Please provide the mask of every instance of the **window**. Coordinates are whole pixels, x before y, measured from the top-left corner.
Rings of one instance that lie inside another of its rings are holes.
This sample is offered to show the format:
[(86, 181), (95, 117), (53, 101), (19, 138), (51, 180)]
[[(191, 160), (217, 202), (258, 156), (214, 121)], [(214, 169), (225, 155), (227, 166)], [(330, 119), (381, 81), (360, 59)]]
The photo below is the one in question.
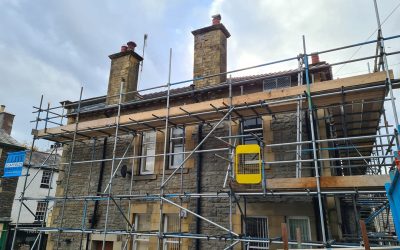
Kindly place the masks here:
[(182, 127), (177, 127), (175, 128), (171, 128), (170, 145), (170, 153), (174, 153), (169, 157), (170, 163), (169, 165), (171, 169), (177, 168), (180, 166), (184, 159), (184, 128)]
[(35, 221), (43, 221), (45, 219), (47, 207), (47, 202), (45, 202), (39, 201), (41, 202), (37, 202), (37, 206), (35, 216)]
[(292, 217), (288, 217), (289, 236), (289, 240), (296, 240), (296, 228), (300, 228), (301, 238), (302, 242), (306, 242), (311, 240), (310, 222), (308, 217), (300, 216), (294, 216)]
[(50, 183), (51, 175), (52, 175), (51, 171), (45, 170), (42, 173), (41, 185), (39, 186), (42, 188), (50, 188)]
[(263, 82), (263, 85), (264, 91), (268, 91), (272, 89), (283, 88), (290, 87), (291, 85), (291, 80), (290, 76), (283, 76), (281, 77), (265, 79)]
[[(180, 232), (180, 219), (179, 214), (165, 214), (164, 217), (164, 233), (175, 233)], [(163, 241), (163, 250), (175, 250), (180, 249), (180, 242), (179, 238), (165, 238)]]
[(149, 132), (144, 132), (142, 138), (142, 156), (148, 156), (146, 157), (141, 158), (140, 170), (140, 174), (153, 174), (154, 172), (155, 159), (154, 154), (155, 156), (156, 136), (156, 132), (154, 131), (147, 131)]
[[(134, 230), (140, 232), (146, 232), (150, 231), (151, 219), (151, 214), (136, 214), (135, 217)], [(135, 235), (133, 239), (133, 249), (136, 250), (147, 250), (149, 245), (149, 236), (147, 236)]]
[[(268, 221), (266, 217), (247, 217), (246, 219), (245, 230), (246, 236), (248, 236), (253, 237), (257, 239), (264, 240), (268, 239)], [(252, 249), (268, 249), (270, 245), (266, 242), (246, 242), (245, 245), (245, 249), (249, 250)]]
[(242, 121), (242, 135), (248, 135), (245, 137), (243, 137), (242, 143), (245, 144), (260, 144), (259, 141), (251, 134), (254, 134), (260, 138), (262, 141), (263, 139), (263, 134), (262, 119), (258, 117), (256, 118), (246, 119)]

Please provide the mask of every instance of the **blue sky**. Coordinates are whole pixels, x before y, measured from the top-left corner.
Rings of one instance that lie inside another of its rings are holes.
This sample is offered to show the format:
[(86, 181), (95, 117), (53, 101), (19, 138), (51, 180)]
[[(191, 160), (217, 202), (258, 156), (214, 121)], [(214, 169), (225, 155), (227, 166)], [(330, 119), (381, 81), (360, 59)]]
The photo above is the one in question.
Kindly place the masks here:
[[(0, 92), (0, 103), (7, 106), (6, 110), (16, 115), (12, 135), (20, 142), (31, 142), (30, 132), (33, 125), (29, 121), (34, 119), (31, 106), (39, 104), (40, 95), (44, 94), (45, 103), (50, 102), (53, 107), (63, 100), (78, 100), (80, 87), (84, 86), (84, 99), (106, 94), (110, 62), (108, 55), (119, 51), (121, 45), (130, 40), (136, 41), (141, 54), (143, 35), (148, 33), (148, 41), (144, 58), (144, 66), (139, 85), (140, 90), (165, 83), (168, 77), (168, 64), (169, 48), (173, 49), (172, 82), (191, 78), (193, 61), (193, 38), (191, 31), (211, 24), (211, 15), (218, 13), (222, 14), (222, 21), (232, 35), (228, 41), (228, 69), (235, 69), (294, 56), (302, 52), (301, 36), (305, 35), (309, 52), (365, 41), (376, 29), (376, 20), (372, 1), (362, 0), (353, 1), (337, 0), (280, 1), (264, 0), (245, 1), (235, 0), (197, 1), (172, 0), (168, 1), (102, 1), (94, 0), (80, 1), (76, 0), (62, 1), (40, 0), (35, 1), (21, 0), (0, 0)], [(366, 61), (340, 67), (334, 68), (335, 77), (345, 77), (354, 74), (368, 73)], [(383, 25), (383, 36), (399, 35), (400, 11), (399, 7)], [(379, 5), (382, 22), (400, 3), (400, 0), (380, 0)], [(321, 60), (335, 62), (350, 59), (356, 48), (338, 53), (321, 56)], [(278, 65), (239, 74), (251, 74), (281, 70), (294, 65)], [(400, 56), (389, 57), (389, 63), (395, 71), (395, 76), (399, 77)], [(374, 54), (374, 46), (364, 46), (356, 53), (355, 58)], [(386, 43), (388, 52), (400, 50), (398, 40)], [(44, 148), (50, 145), (45, 143), (40, 146)]]

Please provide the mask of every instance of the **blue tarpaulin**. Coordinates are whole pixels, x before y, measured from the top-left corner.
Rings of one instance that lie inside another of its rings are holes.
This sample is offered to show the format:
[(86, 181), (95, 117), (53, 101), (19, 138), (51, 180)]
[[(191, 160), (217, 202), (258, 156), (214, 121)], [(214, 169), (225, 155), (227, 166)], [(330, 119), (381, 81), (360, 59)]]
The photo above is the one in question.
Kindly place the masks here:
[(21, 176), (22, 172), (22, 170), (26, 154), (26, 151), (19, 151), (17, 152), (12, 152), (8, 153), (7, 158), (4, 169), (4, 173), (3, 177), (17, 177)]
[(386, 182), (385, 187), (391, 210), (393, 219), (395, 226), (396, 234), (399, 235), (400, 233), (400, 184), (399, 175), (400, 175), (399, 171), (395, 169), (395, 170), (390, 173), (391, 181), (391, 183), (387, 183)]

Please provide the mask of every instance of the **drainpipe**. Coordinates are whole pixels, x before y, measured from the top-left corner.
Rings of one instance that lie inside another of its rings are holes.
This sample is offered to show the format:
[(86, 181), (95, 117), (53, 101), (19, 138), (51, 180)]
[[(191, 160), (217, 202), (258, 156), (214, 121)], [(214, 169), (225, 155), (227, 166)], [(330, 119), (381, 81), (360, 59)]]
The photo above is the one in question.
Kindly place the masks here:
[[(197, 153), (196, 166), (196, 193), (201, 193), (201, 188), (202, 182), (201, 184), (202, 164), (202, 153)], [(198, 125), (197, 138), (197, 142), (199, 143), (202, 141), (203, 137), (202, 131), (203, 127), (203, 123)], [(201, 216), (201, 198), (199, 197), (197, 198), (196, 207), (196, 213)], [(196, 217), (196, 234), (200, 234), (201, 222), (200, 218)], [(196, 239), (196, 245), (195, 250), (200, 250), (200, 239)], [(201, 145), (198, 150), (199, 150), (203, 149)]]
[[(97, 223), (98, 208), (99, 202), (100, 201), (96, 200), (94, 206), (93, 214), (92, 214), (90, 222), (90, 229), (94, 229)], [(104, 173), (105, 165), (105, 161), (100, 161), (102, 162), (101, 163), (99, 175), (99, 179), (97, 185), (97, 194), (102, 192), (102, 185)], [(104, 138), (102, 154), (102, 160), (104, 160), (106, 157), (107, 142), (107, 138), (108, 137)], [(90, 235), (88, 234), (87, 233), (86, 242), (86, 250), (90, 249), (89, 248)]]

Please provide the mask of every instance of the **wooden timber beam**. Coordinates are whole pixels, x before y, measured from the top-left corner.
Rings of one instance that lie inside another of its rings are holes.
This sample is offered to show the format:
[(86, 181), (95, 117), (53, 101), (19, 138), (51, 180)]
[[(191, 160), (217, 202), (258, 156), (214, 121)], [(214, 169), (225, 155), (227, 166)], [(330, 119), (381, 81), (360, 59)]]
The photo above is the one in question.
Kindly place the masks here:
[[(189, 121), (194, 122), (194, 120), (188, 118), (182, 108), (191, 114), (198, 115), (203, 119), (209, 121), (215, 120), (220, 118), (220, 114), (215, 111), (213, 107), (220, 109), (226, 108), (225, 104), (230, 102), (227, 97), (213, 100), (171, 107), (169, 116), (171, 120), (176, 123), (186, 124)], [(340, 90), (342, 87), (346, 89), (364, 86), (373, 86), (384, 83), (386, 78), (385, 72), (378, 72), (376, 73), (368, 74), (346, 78), (315, 83), (311, 84), (311, 94), (314, 95), (318, 93), (327, 93)], [(257, 104), (263, 101), (269, 101), (286, 97), (302, 95), (306, 89), (306, 85), (298, 86), (281, 89), (276, 89), (266, 92), (260, 92), (239, 96), (233, 97), (232, 104), (237, 107), (246, 105)], [(155, 116), (162, 117), (166, 117), (166, 108), (161, 109), (123, 115), (120, 116), (120, 125), (128, 124), (132, 124), (132, 129), (144, 129), (138, 123), (142, 121), (153, 121)], [(88, 131), (89, 137), (92, 130), (98, 128), (109, 128), (116, 125), (116, 117), (110, 117), (81, 122), (78, 125), (78, 131)], [(383, 88), (376, 90), (371, 90), (363, 92), (355, 92), (346, 94), (346, 101), (383, 98), (385, 93)], [(50, 134), (61, 134), (68, 130), (72, 134), (76, 125), (70, 124), (64, 126), (56, 127), (38, 131), (37, 137), (44, 137)], [(280, 104), (274, 104), (268, 105), (272, 112), (295, 111), (297, 106), (297, 102), (287, 102)], [(317, 97), (313, 98), (313, 104), (318, 105), (326, 105), (338, 103), (340, 100), (340, 94), (327, 97)], [(255, 115), (253, 110), (240, 109), (241, 115)], [(150, 123), (154, 127), (164, 126), (164, 122), (160, 120)], [(132, 120), (137, 121), (136, 125), (132, 123)], [(211, 112), (207, 114), (200, 114), (203, 112)], [(256, 111), (261, 112), (262, 107)]]
[[(370, 189), (377, 190), (384, 190), (384, 184), (390, 181), (389, 175), (355, 175), (353, 176), (324, 176), (320, 177), (321, 190), (340, 189), (353, 189), (366, 190)], [(316, 191), (316, 181), (315, 177), (304, 177), (302, 178), (279, 178), (267, 179), (267, 189), (275, 191), (284, 190), (305, 190)], [(261, 191), (261, 184), (259, 187), (254, 185), (243, 185), (235, 184), (234, 187), (235, 192), (248, 192)]]

